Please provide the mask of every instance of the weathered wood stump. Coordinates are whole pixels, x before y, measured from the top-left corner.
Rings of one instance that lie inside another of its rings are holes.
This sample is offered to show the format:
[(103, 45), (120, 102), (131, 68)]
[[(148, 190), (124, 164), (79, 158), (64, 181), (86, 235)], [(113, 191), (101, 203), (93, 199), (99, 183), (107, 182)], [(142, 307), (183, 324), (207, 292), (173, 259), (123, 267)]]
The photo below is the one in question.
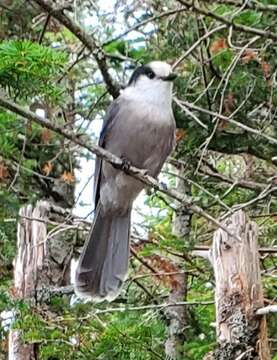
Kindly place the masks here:
[[(20, 217), (18, 224), (17, 237), (17, 254), (14, 265), (14, 297), (21, 299), (26, 299), (34, 305), (36, 301), (35, 294), (37, 287), (41, 285), (41, 277), (42, 269), (45, 265), (44, 261), (46, 252), (46, 246), (47, 226), (45, 222), (47, 219), (48, 208), (47, 203), (42, 202), (33, 210), (31, 205), (21, 208), (19, 213)], [(21, 341), (21, 332), (18, 330), (11, 330), (9, 336), (9, 360), (30, 360), (37, 359), (35, 345), (31, 344), (23, 344)], [(30, 220), (34, 218), (38, 219), (38, 221)]]
[[(63, 241), (61, 233), (55, 236), (47, 238), (47, 224), (50, 205), (45, 201), (40, 201), (34, 208), (30, 205), (21, 208), (19, 213), (20, 217), (18, 224), (17, 239), (17, 254), (14, 263), (14, 286), (13, 293), (15, 298), (24, 300), (33, 307), (49, 298), (50, 294), (48, 290), (52, 287), (57, 287), (68, 284), (69, 279), (70, 263), (73, 243), (69, 241)], [(20, 330), (11, 330), (9, 336), (9, 360), (31, 360), (38, 359), (38, 346), (35, 344), (23, 344)]]
[(259, 264), (259, 256), (257, 244), (258, 230), (257, 225), (249, 220), (243, 211), (238, 211), (229, 218), (224, 221), (224, 225), (237, 237), (241, 238), (240, 242), (219, 228), (215, 233), (210, 258), (214, 269), (216, 284), (215, 300), (216, 304), (216, 316), (218, 348), (213, 355), (215, 360), (238, 360), (251, 359), (270, 360), (270, 354), (267, 337), (266, 317), (256, 315), (257, 309), (264, 306), (262, 285)]

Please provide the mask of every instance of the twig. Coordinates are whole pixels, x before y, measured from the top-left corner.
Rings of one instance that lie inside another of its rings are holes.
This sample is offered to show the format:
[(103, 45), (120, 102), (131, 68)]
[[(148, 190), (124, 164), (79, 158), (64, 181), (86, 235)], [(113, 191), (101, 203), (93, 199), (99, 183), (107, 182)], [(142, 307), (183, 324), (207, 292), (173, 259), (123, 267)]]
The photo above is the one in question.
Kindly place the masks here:
[[(245, 8), (251, 9), (252, 10), (268, 12), (277, 12), (277, 5), (271, 4), (263, 4), (256, 1), (252, 2), (253, 1), (246, 1), (246, 2), (239, 0), (217, 0), (216, 3), (217, 4), (232, 5), (238, 7), (240, 7), (245, 4)], [(204, 2), (210, 2), (210, 0), (201, 0)]]
[[(221, 93), (221, 96), (219, 108), (219, 114), (221, 115), (222, 113), (224, 101), (225, 93), (231, 76), (237, 64), (245, 50), (253, 43), (257, 41), (260, 37), (256, 36), (247, 43), (240, 51), (232, 61), (230, 65), (228, 67), (218, 86), (217, 90), (215, 92), (213, 99), (213, 101), (215, 101), (216, 95), (221, 86), (222, 82), (224, 85), (223, 89)], [(209, 145), (217, 130), (219, 123), (219, 119), (220, 118), (216, 117), (212, 120), (214, 122), (216, 119), (216, 122), (211, 133), (207, 138), (205, 141), (203, 150), (195, 172), (196, 173), (197, 173), (200, 167), (203, 158)], [(229, 117), (235, 116), (233, 112)]]
[(192, 1), (181, 0), (177, 0), (179, 3), (183, 5), (189, 7), (187, 8), (193, 10), (198, 13), (215, 19), (226, 25), (231, 26), (235, 29), (243, 32), (252, 34), (271, 39), (277, 41), (277, 34), (273, 32), (259, 29), (235, 23), (235, 22), (217, 14), (211, 11), (200, 7), (196, 5), (196, 2)]
[(175, 102), (181, 109), (182, 110), (186, 113), (187, 113), (187, 115), (193, 119), (201, 126), (206, 129), (208, 129), (208, 126), (201, 121), (200, 119), (184, 106), (182, 104), (176, 97), (173, 97), (173, 99)]
[(39, 37), (38, 43), (41, 44), (45, 33), (50, 20), (51, 16), (52, 15), (48, 14), (45, 21), (44, 25)]
[(228, 67), (217, 88), (215, 92), (213, 97), (213, 101), (215, 101), (217, 94), (218, 93), (220, 89), (222, 84), (224, 84), (224, 88), (222, 92), (221, 100), (221, 104), (220, 105), (222, 109), (223, 103), (224, 94), (225, 92), (230, 78), (233, 71), (241, 57), (250, 45), (257, 41), (260, 38), (258, 37), (254, 37), (243, 47), (240, 50), (231, 63)]
[(12, 9), (8, 7), (3, 4), (0, 4), (0, 8), (1, 8), (9, 12), (15, 13), (13, 12), (15, 12), (14, 9)]
[(130, 251), (133, 256), (147, 268), (153, 273), (155, 274), (157, 273), (156, 269), (151, 266), (150, 264), (137, 254), (137, 253), (134, 249), (132, 246)]
[(266, 315), (272, 313), (277, 313), (277, 305), (270, 305), (265, 307), (264, 307), (257, 310), (256, 313), (258, 315)]
[(48, 0), (31, 0), (36, 3), (45, 11), (50, 14), (73, 33), (92, 53), (96, 61), (106, 85), (107, 89), (111, 95), (115, 98), (119, 96), (119, 86), (113, 80), (110, 75), (108, 71), (108, 66), (103, 52), (101, 47), (97, 43), (93, 36), (89, 34), (81, 27), (59, 9), (55, 9), (52, 3)]
[(205, 175), (219, 179), (219, 180), (232, 185), (233, 186), (237, 186), (253, 190), (259, 190), (259, 191), (263, 190), (266, 186), (266, 184), (258, 183), (257, 183), (253, 181), (241, 179), (233, 179), (225, 175), (215, 171), (217, 170), (215, 169), (213, 170), (209, 168), (205, 168), (201, 167), (199, 172)]
[[(191, 301), (185, 302), (186, 301), (182, 302), (178, 302), (159, 304), (154, 304), (141, 306), (121, 307), (117, 307), (105, 309), (95, 309), (95, 311), (86, 315), (87, 316), (79, 317), (78, 320), (80, 321), (87, 320), (91, 318), (92, 316), (100, 314), (118, 312), (136, 311), (147, 310), (152, 310), (161, 309), (169, 307), (184, 306), (204, 306), (213, 305), (214, 301)], [(67, 318), (62, 317), (58, 317), (56, 320), (59, 322), (75, 321), (77, 319), (74, 317), (70, 317), (72, 318), (66, 317)]]
[(66, 286), (62, 286), (56, 287), (44, 288), (38, 289), (36, 290), (39, 296), (42, 297), (47, 296), (45, 297), (54, 296), (69, 295), (73, 295), (74, 293), (74, 287), (73, 285), (70, 285)]
[(205, 88), (194, 101), (193, 104), (195, 104), (207, 93), (214, 82), (216, 78), (215, 76), (213, 77), (212, 78)]
[(262, 137), (268, 140), (270, 143), (277, 144), (277, 139), (265, 134), (254, 128), (252, 128), (242, 123), (231, 118), (215, 112), (213, 111), (208, 110), (193, 104), (183, 100), (179, 100), (181, 103), (191, 109), (199, 111), (218, 118), (229, 122), (246, 131)]
[(214, 33), (224, 29), (228, 26), (225, 25), (221, 25), (211, 30), (198, 39), (177, 61), (172, 65), (173, 70), (180, 65), (180, 63), (184, 61), (184, 59), (188, 57), (202, 42), (203, 41), (209, 37)]
[(199, 184), (190, 179), (187, 179), (187, 181), (198, 188), (204, 192), (212, 198), (222, 206), (226, 209), (232, 212), (232, 209), (223, 202), (218, 196), (213, 194), (205, 188), (203, 187)]
[(173, 276), (181, 274), (186, 274), (190, 272), (186, 271), (175, 271), (173, 272), (159, 272), (155, 273), (145, 274), (138, 275), (132, 278), (129, 278), (128, 281), (134, 281), (138, 279), (149, 277), (158, 276), (156, 277), (165, 276)]
[[(272, 184), (270, 184), (257, 196), (246, 202), (232, 207), (232, 212), (237, 211), (254, 204), (254, 203), (258, 202), (263, 199), (270, 195), (272, 193), (273, 193), (277, 192), (277, 186), (273, 187), (272, 188)], [(228, 211), (228, 212), (221, 216), (221, 221), (230, 215), (230, 211)]]
[[(260, 254), (271, 254), (269, 253), (276, 254), (277, 252), (277, 247), (262, 247), (258, 249), (258, 250)], [(210, 251), (210, 247), (209, 246), (201, 245), (197, 245), (192, 248), (193, 251)]]
[[(209, 110), (212, 110), (212, 105), (209, 91), (208, 84), (208, 80), (206, 71), (206, 67), (204, 65), (204, 55), (203, 48), (202, 43), (199, 49), (200, 61), (201, 71), (203, 79), (204, 87), (206, 95), (207, 102)], [(198, 40), (200, 37), (200, 26), (199, 24), (200, 20), (199, 20), (196, 15), (197, 32)], [(211, 63), (213, 62), (209, 61), (209, 65), (213, 64)], [(207, 44), (207, 39), (206, 41), (205, 39), (205, 44)], [(202, 19), (203, 24), (204, 26), (204, 22)], [(208, 45), (207, 46), (207, 48), (209, 48)]]
[(12, 189), (17, 180), (18, 175), (19, 175), (21, 164), (24, 158), (25, 151), (27, 142), (27, 122), (26, 120), (25, 134), (23, 142), (23, 144), (19, 161), (17, 165), (16, 173), (10, 185), (9, 186), (8, 190), (9, 192), (11, 188)]
[(242, 360), (245, 356), (247, 354), (253, 352), (254, 348), (252, 347), (251, 347), (245, 351), (233, 360)]
[(59, 78), (58, 78), (56, 82), (59, 83), (60, 83), (65, 76), (73, 69), (73, 67), (81, 61), (85, 59), (90, 55), (88, 54), (84, 54), (86, 55), (81, 56), (85, 50), (86, 47), (84, 46), (82, 46), (80, 50), (77, 54), (76, 60), (71, 64), (69, 66)]
[(138, 30), (141, 27), (149, 23), (149, 22), (153, 22), (162, 18), (165, 17), (178, 13), (186, 11), (188, 9), (185, 7), (181, 7), (183, 8), (178, 8), (163, 12), (158, 15), (150, 17), (144, 20), (133, 26), (117, 36), (113, 38), (102, 43), (102, 47), (104, 47), (112, 43), (113, 42), (118, 40), (122, 38), (131, 32)]
[(208, 195), (215, 200), (215, 202), (219, 203), (221, 205), (226, 209), (231, 211), (231, 208), (226, 205), (218, 196), (213, 194), (205, 188), (196, 182), (190, 179), (175, 173), (169, 171), (165, 171), (164, 173), (175, 176), (178, 178), (179, 178), (186, 182), (195, 186), (199, 189), (206, 193)]
[[(205, 306), (214, 304), (214, 301), (201, 301), (197, 302), (197, 301), (188, 302), (184, 301), (184, 302), (167, 303), (161, 304), (154, 304), (141, 306), (131, 307), (123, 307), (111, 308), (100, 310), (102, 309), (98, 309), (94, 312), (97, 314), (109, 313), (114, 312), (118, 312), (133, 311), (162, 309), (167, 307), (186, 306), (199, 306), (203, 305)], [(89, 315), (88, 318), (90, 317)]]

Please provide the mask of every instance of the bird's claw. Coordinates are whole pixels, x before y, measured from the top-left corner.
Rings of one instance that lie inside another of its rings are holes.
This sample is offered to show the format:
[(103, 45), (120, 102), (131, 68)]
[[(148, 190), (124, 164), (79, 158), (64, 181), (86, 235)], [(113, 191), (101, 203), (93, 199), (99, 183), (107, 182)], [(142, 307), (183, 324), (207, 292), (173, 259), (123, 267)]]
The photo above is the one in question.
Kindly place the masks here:
[(148, 176), (149, 175), (149, 171), (146, 169), (141, 169), (141, 172), (143, 176)]
[(122, 160), (121, 169), (126, 172), (130, 169), (131, 165), (131, 162), (127, 159), (123, 157), (120, 159)]
[(168, 187), (166, 183), (164, 182), (160, 182), (160, 184), (163, 189), (164, 190), (168, 190)]
[(124, 157), (121, 157), (122, 163), (118, 165), (112, 165), (117, 169), (125, 171), (123, 172), (128, 172), (129, 168), (130, 170), (131, 162), (129, 160)]

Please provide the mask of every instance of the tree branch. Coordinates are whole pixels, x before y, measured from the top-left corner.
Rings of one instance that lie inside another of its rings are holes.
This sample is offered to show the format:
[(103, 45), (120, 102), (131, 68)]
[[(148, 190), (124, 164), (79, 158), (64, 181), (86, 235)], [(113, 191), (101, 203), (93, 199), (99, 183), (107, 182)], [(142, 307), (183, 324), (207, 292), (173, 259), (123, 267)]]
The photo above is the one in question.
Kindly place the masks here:
[[(87, 144), (76, 135), (56, 125), (48, 119), (43, 118), (31, 111), (23, 108), (15, 103), (0, 96), (0, 106), (1, 106), (17, 114), (53, 131), (59, 134), (91, 152), (104, 160), (119, 168), (123, 166), (123, 161), (115, 155), (96, 145), (91, 143)], [(234, 236), (229, 230), (218, 221), (200, 207), (194, 203), (193, 199), (185, 194), (181, 194), (174, 189), (166, 189), (163, 185), (159, 184), (157, 180), (145, 173), (145, 170), (138, 169), (132, 165), (128, 171), (128, 174), (139, 180), (146, 185), (151, 187), (167, 195), (181, 203), (184, 206), (190, 208), (192, 212), (204, 218), (225, 231), (231, 236)], [(239, 242), (240, 238), (235, 237)]]
[(197, 12), (198, 13), (206, 16), (211, 17), (220, 22), (229, 26), (231, 26), (235, 29), (243, 32), (261, 36), (262, 37), (271, 39), (277, 41), (277, 34), (273, 32), (259, 29), (239, 24), (235, 23), (235, 22), (224, 17), (216, 14), (213, 12), (209, 10), (207, 10), (196, 5), (196, 2), (192, 1), (182, 0), (176, 0), (182, 5), (187, 7), (187, 8)]
[[(143, 306), (129, 307), (122, 307), (103, 309), (96, 309), (94, 313), (95, 314), (100, 314), (120, 311), (121, 312), (130, 311), (151, 310), (162, 309), (167, 307), (186, 306), (196, 306), (203, 305), (205, 306), (214, 304), (214, 301), (186, 301), (188, 302), (185, 301), (181, 302), (170, 303), (158, 304), (152, 304)], [(89, 318), (92, 315), (88, 315)]]
[(101, 72), (103, 78), (107, 87), (108, 92), (115, 98), (119, 96), (119, 86), (113, 80), (111, 76), (108, 71), (108, 67), (105, 56), (101, 47), (97, 43), (93, 36), (89, 34), (70, 18), (66, 15), (59, 9), (55, 9), (52, 3), (48, 0), (32, 0), (36, 3), (46, 12), (56, 19), (73, 33), (92, 53), (94, 57)]
[[(276, 254), (277, 252), (277, 247), (259, 247), (258, 250), (260, 254)], [(201, 245), (197, 245), (192, 248), (193, 251), (197, 251), (206, 252), (210, 251), (211, 248), (209, 246)]]
[[(270, 12), (277, 12), (277, 5), (269, 4), (266, 5), (261, 3), (249, 1), (225, 0), (218, 0), (214, 3), (218, 4), (231, 5), (237, 7), (239, 7), (244, 6), (245, 8), (257, 11)], [(201, 0), (204, 2), (209, 3), (212, 1), (208, 0)]]
[(206, 33), (195, 42), (194, 43), (176, 62), (172, 65), (173, 70), (180, 65), (180, 63), (192, 53), (202, 42), (208, 38), (214, 33), (224, 29), (228, 26), (225, 25), (221, 25), (213, 29)]
[(275, 144), (277, 144), (277, 139), (274, 138), (261, 132), (261, 131), (254, 128), (248, 126), (242, 123), (231, 118), (215, 112), (200, 107), (186, 101), (180, 100), (178, 101), (185, 106), (186, 106), (191, 109), (194, 110), (214, 116), (216, 118), (224, 120), (229, 122), (244, 130), (267, 139), (270, 143)]
[(264, 307), (257, 310), (256, 313), (256, 314), (261, 316), (262, 315), (266, 315), (272, 313), (277, 313), (277, 305), (270, 305), (265, 307)]
[(122, 38), (131, 32), (134, 31), (138, 30), (141, 27), (149, 23), (149, 22), (153, 22), (162, 18), (165, 17), (182, 12), (186, 11), (188, 9), (185, 7), (180, 7), (182, 8), (178, 8), (170, 10), (163, 12), (158, 15), (150, 17), (136, 24), (130, 28), (126, 30), (126, 31), (111, 39), (106, 41), (102, 44), (102, 47), (106, 46), (112, 43), (113, 42), (118, 40)]
[(225, 175), (218, 172), (212, 170), (204, 166), (200, 168), (199, 172), (205, 175), (212, 177), (229, 184), (237, 186), (256, 191), (260, 191), (266, 188), (266, 184), (260, 183), (255, 182), (250, 180), (246, 180), (242, 178), (240, 179), (233, 179)]

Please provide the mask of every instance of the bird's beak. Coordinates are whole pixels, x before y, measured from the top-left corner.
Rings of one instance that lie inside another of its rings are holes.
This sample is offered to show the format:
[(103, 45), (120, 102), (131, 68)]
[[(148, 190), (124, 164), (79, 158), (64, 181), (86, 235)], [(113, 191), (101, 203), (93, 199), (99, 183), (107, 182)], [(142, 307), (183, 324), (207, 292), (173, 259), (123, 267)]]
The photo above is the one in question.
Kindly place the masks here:
[(177, 74), (172, 72), (172, 73), (167, 76), (161, 77), (161, 80), (166, 81), (174, 81), (176, 79), (177, 75)]

